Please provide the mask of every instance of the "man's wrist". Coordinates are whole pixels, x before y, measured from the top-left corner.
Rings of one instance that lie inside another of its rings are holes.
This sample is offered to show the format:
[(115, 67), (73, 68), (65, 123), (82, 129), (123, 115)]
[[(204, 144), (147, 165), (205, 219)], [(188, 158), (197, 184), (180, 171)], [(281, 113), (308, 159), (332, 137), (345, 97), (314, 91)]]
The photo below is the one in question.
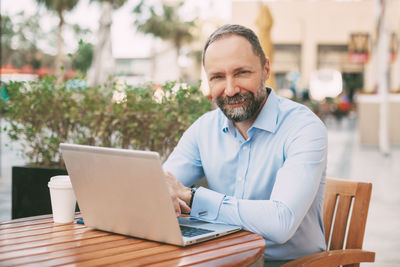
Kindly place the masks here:
[(195, 192), (196, 194), (197, 187), (193, 187), (192, 189), (191, 187), (191, 197), (189, 203), (189, 207), (191, 208), (193, 203)]
[(180, 194), (180, 199), (182, 199), (189, 207), (189, 203), (191, 198), (191, 188), (189, 187), (184, 187), (183, 193), (182, 191)]

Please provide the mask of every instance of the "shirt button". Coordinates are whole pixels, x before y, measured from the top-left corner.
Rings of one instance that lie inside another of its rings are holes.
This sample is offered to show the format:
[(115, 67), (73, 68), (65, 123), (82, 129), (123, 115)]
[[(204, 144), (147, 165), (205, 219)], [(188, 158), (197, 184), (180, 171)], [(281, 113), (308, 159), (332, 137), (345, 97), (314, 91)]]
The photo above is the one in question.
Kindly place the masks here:
[(247, 146), (245, 146), (244, 145), (243, 150), (247, 150)]

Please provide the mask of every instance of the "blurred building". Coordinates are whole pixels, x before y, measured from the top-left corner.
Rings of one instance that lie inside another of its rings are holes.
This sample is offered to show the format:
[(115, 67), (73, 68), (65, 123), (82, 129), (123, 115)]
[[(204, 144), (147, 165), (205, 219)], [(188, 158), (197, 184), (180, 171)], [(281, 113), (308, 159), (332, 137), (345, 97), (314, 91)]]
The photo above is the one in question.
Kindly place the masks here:
[(134, 85), (149, 82), (159, 83), (161, 84), (167, 81), (177, 80), (180, 76), (185, 81), (195, 83), (200, 79), (201, 67), (200, 62), (192, 52), (194, 48), (186, 46), (182, 47), (182, 51), (180, 56), (177, 60), (175, 49), (170, 42), (155, 39), (151, 47), (144, 53), (132, 53), (131, 56), (121, 56), (115, 58), (115, 72), (117, 76), (124, 79), (129, 84)]
[[(271, 36), (275, 51), (272, 67), (275, 71), (277, 88), (289, 87), (293, 73), (299, 73), (299, 80), (297, 86), (300, 90), (308, 88), (312, 72), (318, 69), (332, 69), (341, 71), (345, 88), (349, 86), (351, 90), (364, 88), (365, 91), (376, 91), (376, 74), (374, 58), (374, 45), (376, 41), (376, 24), (377, 0), (360, 0), (356, 1), (342, 0), (287, 0), (283, 1), (264, 1), (268, 6), (274, 20)], [(388, 6), (386, 15), (387, 28), (390, 32), (391, 38), (392, 60), (389, 73), (389, 91), (400, 91), (400, 57), (396, 55), (400, 33), (400, 0), (391, 0), (386, 2)], [(230, 23), (237, 23), (250, 27), (257, 33), (256, 19), (259, 14), (261, 1), (232, 1), (232, 17)]]
[(115, 58), (115, 74), (124, 79), (129, 84), (138, 84), (143, 83), (150, 80), (150, 77), (152, 65), (152, 61), (150, 57), (123, 57), (119, 58)]

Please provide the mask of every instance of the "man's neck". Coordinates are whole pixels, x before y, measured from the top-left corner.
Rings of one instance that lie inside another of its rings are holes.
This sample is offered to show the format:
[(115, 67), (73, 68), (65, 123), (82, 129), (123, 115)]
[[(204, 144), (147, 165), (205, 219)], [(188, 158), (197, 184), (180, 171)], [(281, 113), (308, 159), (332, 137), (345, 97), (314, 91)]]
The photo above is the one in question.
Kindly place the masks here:
[(254, 122), (255, 120), (250, 121), (250, 119), (242, 122), (238, 122), (234, 123), (234, 125), (238, 130), (243, 137), (247, 140), (248, 138), (247, 132), (250, 128)]
[(238, 130), (243, 137), (247, 140), (248, 138), (247, 132), (251, 127), (255, 121), (257, 119), (258, 115), (262, 109), (269, 96), (269, 94), (268, 92), (264, 100), (260, 106), (260, 107), (256, 113), (256, 114), (247, 120), (240, 122), (234, 122), (234, 125)]

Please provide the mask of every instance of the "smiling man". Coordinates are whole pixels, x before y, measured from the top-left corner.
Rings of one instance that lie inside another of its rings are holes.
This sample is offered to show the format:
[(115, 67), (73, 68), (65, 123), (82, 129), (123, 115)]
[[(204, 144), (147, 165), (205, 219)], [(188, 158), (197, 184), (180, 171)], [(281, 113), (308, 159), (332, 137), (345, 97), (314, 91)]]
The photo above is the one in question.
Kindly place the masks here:
[[(264, 86), (269, 76), (269, 60), (265, 56), (257, 37), (251, 29), (238, 25), (224, 25), (215, 31), (206, 42), (203, 53), (203, 63), (213, 99), (219, 108), (203, 115), (185, 132), (177, 146), (164, 165), (171, 194), (178, 215), (182, 212), (190, 212), (191, 216), (208, 221), (240, 225), (246, 230), (262, 235), (266, 241), (265, 257), (267, 266), (272, 266), (313, 253), (325, 250), (322, 209), (325, 179), (327, 143), (326, 128), (316, 115), (304, 106), (276, 95), (272, 89)], [(205, 176), (210, 189), (201, 187), (193, 189), (188, 188)]]

